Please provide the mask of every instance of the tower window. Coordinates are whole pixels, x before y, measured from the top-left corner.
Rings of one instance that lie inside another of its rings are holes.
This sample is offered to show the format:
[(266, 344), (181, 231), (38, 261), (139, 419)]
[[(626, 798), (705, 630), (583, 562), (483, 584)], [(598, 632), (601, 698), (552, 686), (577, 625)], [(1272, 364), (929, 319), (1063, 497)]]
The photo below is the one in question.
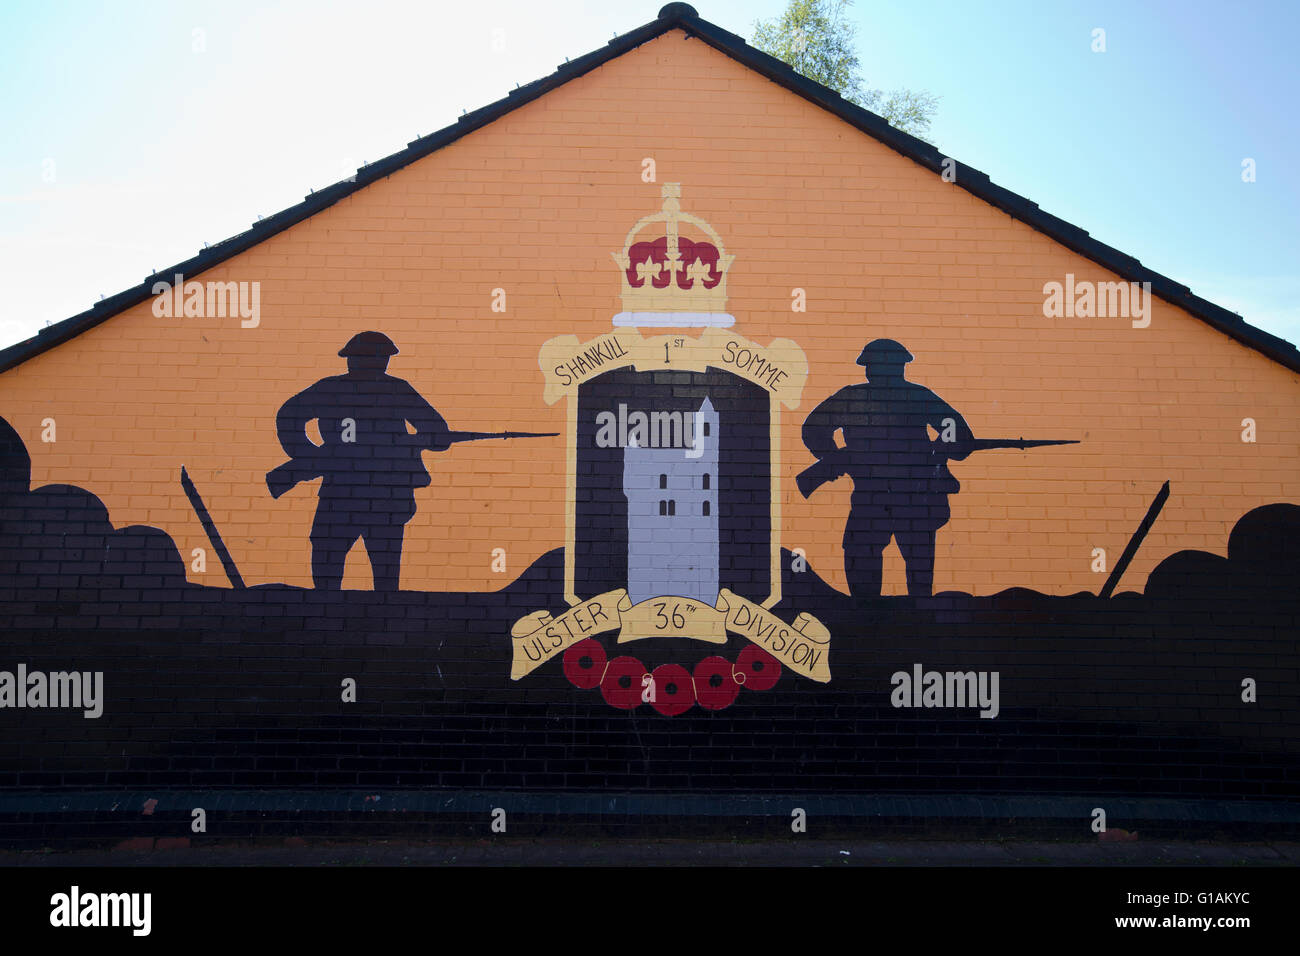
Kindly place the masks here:
[(702, 479), (702, 486), (704, 490), (710, 489), (710, 476), (708, 473), (704, 473)]
[(667, 508), (668, 504), (666, 500), (659, 500), (659, 515), (664, 516), (668, 514)]
[(659, 489), (667, 489), (667, 475), (662, 473), (659, 477)]
[(675, 500), (670, 499), (667, 503), (668, 511), (668, 515), (672, 516), (675, 515)]
[(703, 503), (702, 514), (705, 516), (710, 516), (710, 511), (711, 505), (710, 501), (706, 500)]
[(703, 422), (703, 434), (706, 438), (710, 435), (710, 424), (707, 420)]

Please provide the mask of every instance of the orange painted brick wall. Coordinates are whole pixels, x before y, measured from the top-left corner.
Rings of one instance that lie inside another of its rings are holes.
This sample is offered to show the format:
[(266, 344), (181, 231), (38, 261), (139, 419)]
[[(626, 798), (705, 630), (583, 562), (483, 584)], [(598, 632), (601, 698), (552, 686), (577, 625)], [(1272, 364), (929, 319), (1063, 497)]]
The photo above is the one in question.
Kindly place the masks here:
[[(310, 585), (308, 533), (316, 500), (308, 487), (272, 501), (262, 475), (283, 460), (273, 421), (282, 402), (319, 378), (345, 370), (337, 350), (356, 330), (382, 329), (401, 346), (389, 372), (410, 380), (456, 428), (564, 431), (564, 405), (545, 406), (537, 350), (553, 335), (594, 337), (619, 310), (619, 275), (610, 258), (636, 219), (659, 208), (659, 187), (641, 182), (642, 159), (654, 158), (659, 182), (681, 182), (684, 209), (712, 223), (736, 258), (727, 285), (738, 331), (758, 343), (789, 336), (806, 350), (811, 370), (801, 409), (783, 415), (785, 547), (805, 549), (813, 569), (843, 588), (840, 541), (848, 505), (847, 481), (803, 501), (792, 477), (811, 461), (798, 438), (803, 415), (824, 397), (862, 376), (853, 359), (870, 338), (896, 337), (916, 355), (908, 374), (958, 408), (979, 436), (1080, 438), (1080, 445), (1029, 452), (989, 452), (952, 465), (963, 487), (938, 538), (935, 588), (988, 593), (1016, 585), (1059, 594), (1099, 588), (1105, 576), (1090, 571), (1092, 549), (1105, 547), (1113, 563), (1162, 481), (1172, 479), (1173, 495), (1121, 587), (1138, 590), (1157, 561), (1183, 547), (1224, 553), (1232, 522), (1260, 503), (1300, 499), (1300, 377), (1159, 300), (1149, 329), (1134, 329), (1126, 319), (1047, 319), (1041, 314), (1045, 281), (1116, 281), (1116, 277), (678, 30), (589, 73), (194, 279), (261, 282), (261, 327), (244, 330), (236, 319), (155, 319), (147, 302), (0, 376), (0, 413), (21, 432), (33, 456), (33, 482), (78, 484), (102, 498), (116, 527), (142, 522), (167, 530), (185, 555), (207, 541), (178, 484), (180, 466), (189, 467), (247, 581)], [(402, 585), (413, 590), (479, 590), (499, 588), (564, 539), (564, 442), (555, 440), (458, 447), (430, 455), (433, 485), (417, 492), (418, 514), (407, 528)], [(371, 586), (359, 545), (350, 558), (345, 587)], [(901, 560), (892, 547), (886, 555), (886, 591), (904, 592)], [(491, 312), (491, 290), (506, 289), (508, 312)], [(1239, 439), (1246, 416), (1258, 422), (1257, 444)], [(491, 572), (491, 551), (506, 548), (507, 573)], [(807, 313), (790, 311), (795, 286), (807, 290)], [(41, 422), (57, 421), (57, 443), (40, 442)], [(214, 559), (197, 582), (224, 583)]]

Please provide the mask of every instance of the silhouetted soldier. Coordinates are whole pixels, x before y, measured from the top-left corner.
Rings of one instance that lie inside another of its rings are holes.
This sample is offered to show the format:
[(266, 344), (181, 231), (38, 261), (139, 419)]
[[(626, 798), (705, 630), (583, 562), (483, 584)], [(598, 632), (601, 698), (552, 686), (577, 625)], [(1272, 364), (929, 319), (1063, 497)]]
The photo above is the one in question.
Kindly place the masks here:
[[(323, 474), (316, 517), (311, 531), (313, 580), (317, 589), (340, 589), (346, 556), (358, 538), (362, 539), (371, 563), (375, 591), (398, 590), (404, 526), (415, 514), (414, 489), (432, 483), (420, 456), (423, 449), (444, 450), (449, 446), (446, 420), (408, 383), (385, 373), (390, 357), (399, 351), (387, 335), (371, 331), (357, 334), (337, 353), (347, 359), (348, 373), (321, 380), (288, 400), (278, 413), (276, 422), (279, 441), (301, 472), (300, 481)], [(317, 419), (322, 442), (318, 447), (307, 438), (306, 424)]]
[[(959, 485), (946, 466), (947, 458), (963, 459), (971, 452), (973, 436), (965, 421), (954, 409), (927, 388), (904, 379), (904, 365), (914, 357), (897, 341), (880, 339), (867, 344), (856, 362), (866, 367), (867, 383), (847, 386), (824, 401), (809, 414), (801, 430), (804, 443), (817, 458), (836, 460), (855, 482), (844, 536), (845, 570), (851, 594), (857, 600), (881, 595), (883, 552), (893, 537), (905, 561), (908, 595), (932, 594), (936, 531), (951, 517), (947, 496), (958, 491)], [(845, 448), (838, 450), (833, 436), (838, 429), (843, 433)], [(938, 442), (932, 442), (926, 426), (938, 432)]]

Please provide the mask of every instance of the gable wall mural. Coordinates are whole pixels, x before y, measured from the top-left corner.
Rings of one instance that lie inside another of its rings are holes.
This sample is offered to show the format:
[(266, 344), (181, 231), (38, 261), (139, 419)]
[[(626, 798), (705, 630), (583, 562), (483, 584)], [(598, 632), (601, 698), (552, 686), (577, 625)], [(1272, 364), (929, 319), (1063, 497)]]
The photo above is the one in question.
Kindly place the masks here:
[[(7, 613), (0, 665), (5, 787), (389, 787), (565, 789), (1084, 792), (1295, 799), (1298, 789), (1295, 621), (1300, 580), (1300, 375), (1137, 288), (1121, 316), (1117, 277), (678, 30), (635, 49), (200, 275), (0, 374), (4, 482), (0, 591)], [(54, 705), (53, 684), (27, 703), (35, 673), (101, 674), (100, 716)], [(213, 283), (258, 283), (257, 315), (210, 314)]]

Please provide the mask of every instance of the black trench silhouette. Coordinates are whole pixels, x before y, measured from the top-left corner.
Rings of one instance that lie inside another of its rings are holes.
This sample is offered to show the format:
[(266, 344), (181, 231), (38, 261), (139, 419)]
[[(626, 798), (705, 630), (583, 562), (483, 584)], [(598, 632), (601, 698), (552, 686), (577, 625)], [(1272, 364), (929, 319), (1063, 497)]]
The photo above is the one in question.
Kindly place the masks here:
[[(289, 399), (278, 412), (276, 422), (279, 441), (292, 462), (268, 476), (268, 485), (276, 497), (296, 482), (323, 476), (311, 535), (313, 581), (318, 590), (340, 590), (346, 556), (359, 537), (370, 559), (375, 591), (396, 591), (399, 587), (404, 526), (415, 514), (414, 490), (432, 483), (420, 454), (425, 449), (441, 451), (450, 447), (448, 426), (444, 419), (407, 381), (385, 374), (391, 356), (399, 350), (385, 334), (369, 331), (356, 334), (338, 353), (347, 359), (348, 373), (323, 379)], [(318, 447), (307, 436), (306, 425), (315, 418), (323, 443)], [(275, 487), (276, 472), (286, 484)]]
[[(801, 434), (806, 447), (819, 459), (836, 462), (838, 473), (852, 476), (854, 487), (843, 542), (846, 576), (852, 597), (859, 600), (881, 596), (884, 551), (893, 537), (905, 561), (908, 595), (923, 596), (932, 594), (936, 533), (950, 518), (948, 497), (961, 487), (946, 465), (949, 459), (962, 460), (971, 453), (974, 435), (961, 415), (929, 389), (905, 379), (905, 364), (914, 357), (897, 341), (882, 339), (867, 344), (856, 362), (865, 367), (867, 383), (844, 387), (817, 406), (806, 418)], [(842, 430), (845, 448), (836, 447), (834, 433)], [(927, 426), (939, 433), (939, 440), (931, 442)]]

